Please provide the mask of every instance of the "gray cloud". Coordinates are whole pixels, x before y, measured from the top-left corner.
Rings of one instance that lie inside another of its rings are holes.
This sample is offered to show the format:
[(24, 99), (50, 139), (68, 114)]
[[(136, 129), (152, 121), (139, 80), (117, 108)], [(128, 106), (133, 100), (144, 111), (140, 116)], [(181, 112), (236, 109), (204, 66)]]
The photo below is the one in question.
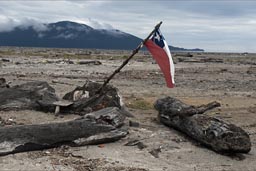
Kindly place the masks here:
[(42, 32), (48, 30), (47, 25), (36, 20), (27, 18), (22, 19), (24, 20), (19, 21), (17, 26), (22, 28), (26, 28), (32, 26), (34, 30), (38, 32)]
[(0, 31), (10, 31), (16, 26), (17, 26), (16, 22), (12, 19), (10, 18), (6, 18), (8, 17), (2, 16), (0, 14)]
[(256, 11), (255, 7), (255, 3), (254, 1), (238, 0), (223, 0), (211, 1), (207, 0), (203, 1), (204, 0), (195, 1), (197, 0), (191, 1), (187, 0), (189, 1), (184, 2), (178, 1), (169, 1), (165, 4), (173, 9), (177, 9), (181, 11), (192, 12), (190, 13), (200, 14), (206, 16), (210, 16), (214, 17), (218, 16), (225, 17), (236, 17), (247, 16), (248, 14), (252, 14), (254, 15)]
[(105, 23), (102, 23), (90, 18), (89, 17), (87, 24), (96, 29), (114, 29), (114, 27), (109, 24)]
[(256, 35), (255, 31), (256, 25), (256, 1), (231, 1), (227, 0), (223, 1), (194, 1), (190, 0), (182, 1), (159, 1), (155, 0), (145, 1), (118, 1), (114, 0), (96, 1), (77, 1), (67, 0), (65, 1), (0, 1), (0, 31), (7, 31), (21, 24), (26, 26), (31, 25), (40, 32), (46, 29), (41, 23), (46, 23), (64, 20), (69, 20), (86, 24), (99, 29), (111, 29), (115, 28), (135, 35), (142, 38), (146, 37), (148, 33), (152, 30), (153, 26), (160, 21), (164, 22), (161, 28), (166, 40), (173, 45), (188, 48), (192, 48), (196, 47), (203, 48), (209, 51), (256, 51), (253, 47), (256, 47)]
[(17, 19), (4, 16), (1, 16), (0, 14), (0, 31), (10, 31), (14, 29), (16, 27), (18, 27), (22, 29), (24, 28), (24, 29), (28, 27), (32, 26), (35, 31), (39, 32), (46, 31), (48, 29), (46, 25), (36, 20), (27, 18)]

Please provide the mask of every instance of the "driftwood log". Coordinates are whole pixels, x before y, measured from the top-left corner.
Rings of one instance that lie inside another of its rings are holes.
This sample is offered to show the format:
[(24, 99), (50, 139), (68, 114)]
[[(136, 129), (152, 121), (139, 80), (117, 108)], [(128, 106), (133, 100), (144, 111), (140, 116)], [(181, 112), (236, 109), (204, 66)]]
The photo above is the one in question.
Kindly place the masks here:
[(84, 116), (78, 119), (66, 122), (50, 123), (46, 124), (30, 125), (24, 125), (12, 126), (0, 127), (0, 155), (4, 155), (19, 152), (35, 150), (54, 147), (58, 146), (62, 144), (80, 145), (84, 145), (101, 143), (105, 143), (115, 141), (127, 135), (127, 130), (118, 129), (122, 126), (125, 118), (120, 109), (116, 108), (107, 108)]
[[(118, 89), (110, 85), (106, 86), (102, 94), (99, 95), (95, 93), (102, 85), (99, 83), (88, 81), (81, 87), (80, 86), (76, 88), (72, 91), (63, 96), (63, 100), (59, 98), (55, 93), (55, 89), (46, 82), (38, 81), (30, 82), (23, 84), (7, 88), (8, 86), (4, 78), (0, 78), (0, 110), (6, 110), (4, 111), (13, 110), (37, 110), (47, 112), (66, 113), (70, 113), (82, 115), (108, 107), (117, 107), (121, 109), (125, 108), (122, 103), (121, 97), (118, 93)], [(128, 116), (130, 114), (127, 112)]]
[(30, 82), (12, 87), (9, 88), (2, 86), (2, 89), (0, 86), (0, 110), (24, 110), (26, 109), (41, 110), (46, 112), (55, 110), (55, 105), (53, 105), (53, 102), (58, 101), (58, 98), (56, 94), (55, 95), (55, 90), (46, 82), (37, 81), (35, 82)]
[(205, 111), (213, 108), (220, 105), (216, 102), (211, 103), (197, 107), (185, 104), (179, 100), (171, 97), (165, 97), (167, 98), (160, 99), (156, 101), (154, 106), (159, 112), (159, 118), (162, 123), (168, 126), (176, 129), (186, 134), (192, 138), (209, 147), (218, 152), (243, 153), (248, 153), (251, 149), (251, 144), (249, 135), (242, 129), (238, 127), (233, 124), (228, 123), (216, 118), (201, 114), (199, 113), (204, 113)]

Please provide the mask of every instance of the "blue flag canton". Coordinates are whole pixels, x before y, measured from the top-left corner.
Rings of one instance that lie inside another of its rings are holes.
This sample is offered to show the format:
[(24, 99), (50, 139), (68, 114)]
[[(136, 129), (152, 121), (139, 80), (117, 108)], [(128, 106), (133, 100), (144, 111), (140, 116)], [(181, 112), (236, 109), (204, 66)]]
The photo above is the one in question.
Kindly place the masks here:
[(154, 33), (152, 38), (151, 39), (152, 41), (160, 47), (163, 48), (165, 46), (164, 42), (164, 38), (159, 29), (154, 32), (156, 33)]

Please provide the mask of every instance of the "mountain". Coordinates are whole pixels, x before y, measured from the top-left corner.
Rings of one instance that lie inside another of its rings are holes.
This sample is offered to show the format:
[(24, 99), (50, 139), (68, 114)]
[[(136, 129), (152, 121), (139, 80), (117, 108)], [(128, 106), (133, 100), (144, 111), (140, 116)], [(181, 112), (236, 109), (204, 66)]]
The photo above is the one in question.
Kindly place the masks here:
[(169, 46), (170, 51), (173, 52), (204, 52), (204, 50), (202, 49), (197, 48), (191, 49), (180, 48), (180, 47)]
[[(0, 32), (0, 46), (10, 46), (33, 47), (41, 47), (64, 48), (83, 48), (106, 49), (124, 49), (130, 50), (135, 48), (142, 40), (142, 39), (127, 33), (117, 30), (113, 29), (109, 30), (103, 29), (95, 29), (87, 25), (68, 21), (59, 22), (34, 26), (30, 26), (26, 27), (24, 26), (20, 26), (16, 27), (11, 31)], [(188, 49), (179, 48), (175, 47), (171, 47), (171, 50), (180, 50), (185, 51)]]

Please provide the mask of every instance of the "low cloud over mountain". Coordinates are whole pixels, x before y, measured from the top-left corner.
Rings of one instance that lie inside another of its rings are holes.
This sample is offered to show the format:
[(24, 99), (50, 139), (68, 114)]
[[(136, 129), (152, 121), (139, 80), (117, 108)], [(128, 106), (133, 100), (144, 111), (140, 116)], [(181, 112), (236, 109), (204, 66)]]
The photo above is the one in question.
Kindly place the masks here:
[[(26, 22), (24, 24), (16, 26), (12, 29), (3, 29), (0, 33), (0, 46), (11, 46), (34, 47), (46, 47), (69, 48), (84, 48), (107, 49), (134, 49), (142, 40), (139, 38), (127, 33), (112, 28), (106, 29), (95, 29), (87, 25), (68, 21), (63, 21), (55, 23), (45, 24), (38, 23), (31, 20)], [(171, 50), (187, 50), (185, 49), (177, 48), (171, 47)], [(13, 22), (14, 23), (11, 27), (17, 23)]]

